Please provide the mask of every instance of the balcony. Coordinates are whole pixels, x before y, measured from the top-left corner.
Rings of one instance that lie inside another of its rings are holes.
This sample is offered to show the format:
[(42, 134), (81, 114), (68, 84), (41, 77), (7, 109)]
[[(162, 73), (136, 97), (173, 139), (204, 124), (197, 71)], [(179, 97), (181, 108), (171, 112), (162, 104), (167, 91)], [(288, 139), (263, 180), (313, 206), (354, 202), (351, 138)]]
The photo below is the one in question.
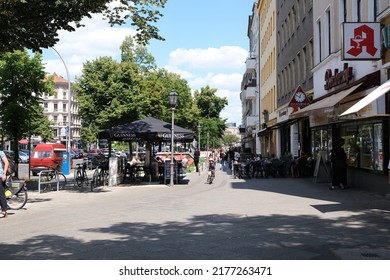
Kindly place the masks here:
[(246, 60), (246, 70), (248, 71), (257, 69), (256, 68), (256, 59), (252, 57), (248, 57)]
[(248, 99), (255, 99), (256, 97), (256, 87), (247, 87), (245, 91), (245, 98)]
[(246, 125), (247, 127), (252, 126), (256, 126), (258, 124), (259, 120), (258, 116), (246, 116)]

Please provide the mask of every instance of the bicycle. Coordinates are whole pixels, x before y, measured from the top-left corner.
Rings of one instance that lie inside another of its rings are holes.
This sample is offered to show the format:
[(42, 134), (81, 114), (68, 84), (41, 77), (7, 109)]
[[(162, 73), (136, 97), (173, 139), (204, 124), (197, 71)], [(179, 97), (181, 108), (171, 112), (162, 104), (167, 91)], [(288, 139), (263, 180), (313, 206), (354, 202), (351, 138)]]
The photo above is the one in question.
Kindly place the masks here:
[(109, 169), (109, 164), (107, 160), (102, 160), (104, 161), (100, 162), (94, 172), (91, 183), (91, 191), (93, 191), (93, 188), (100, 186), (101, 184), (106, 185), (108, 185), (109, 175), (108, 171)]
[(88, 165), (84, 162), (85, 163), (77, 163), (74, 175), (76, 185), (81, 188), (81, 187), (88, 186), (89, 182), (89, 179), (86, 172), (87, 166)]
[(209, 170), (208, 173), (207, 182), (208, 184), (212, 184), (212, 183), (215, 178), (215, 170)]
[(7, 202), (8, 208), (11, 210), (18, 210), (24, 207), (27, 202), (28, 198), (26, 182), (23, 180), (18, 180), (10, 175), (7, 179), (5, 183), (5, 194)]

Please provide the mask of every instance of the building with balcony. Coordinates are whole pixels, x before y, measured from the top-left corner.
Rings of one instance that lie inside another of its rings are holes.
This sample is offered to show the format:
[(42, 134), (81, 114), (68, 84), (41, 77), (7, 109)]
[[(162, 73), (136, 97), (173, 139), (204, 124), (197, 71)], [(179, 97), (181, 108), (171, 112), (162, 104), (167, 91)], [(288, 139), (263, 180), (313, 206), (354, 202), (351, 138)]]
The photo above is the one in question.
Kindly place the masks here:
[(252, 13), (249, 17), (248, 22), (248, 30), (247, 35), (249, 39), (249, 52), (246, 61), (246, 69), (241, 84), (241, 92), (240, 97), (242, 105), (242, 123), (239, 130), (241, 135), (242, 142), (241, 144), (244, 149), (248, 151), (249, 150), (253, 153), (260, 153), (260, 142), (256, 132), (260, 131), (260, 90), (258, 82), (259, 80), (259, 36), (260, 28), (258, 8), (258, 1), (252, 5)]
[[(56, 142), (65, 144), (67, 146), (68, 141), (69, 119), (70, 115), (70, 129), (71, 133), (70, 142), (70, 147), (76, 147), (80, 139), (81, 121), (78, 115), (78, 104), (69, 90), (69, 81), (54, 73), (50, 76), (53, 76), (56, 95), (51, 96), (44, 93), (43, 100), (44, 113), (53, 124), (52, 126), (54, 137)], [(70, 99), (71, 101), (69, 105), (69, 94), (71, 94)]]

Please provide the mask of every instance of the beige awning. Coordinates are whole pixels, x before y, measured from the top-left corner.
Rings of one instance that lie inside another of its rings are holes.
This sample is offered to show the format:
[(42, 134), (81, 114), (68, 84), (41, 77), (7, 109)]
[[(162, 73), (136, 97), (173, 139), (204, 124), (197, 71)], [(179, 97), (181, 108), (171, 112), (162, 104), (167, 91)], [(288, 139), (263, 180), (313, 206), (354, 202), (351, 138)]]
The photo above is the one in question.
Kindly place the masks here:
[(378, 87), (362, 99), (352, 106), (347, 110), (339, 116), (343, 116), (356, 113), (377, 99), (388, 92), (390, 89), (390, 79), (386, 82)]
[(341, 101), (350, 94), (355, 91), (358, 87), (362, 85), (364, 83), (360, 83), (348, 89), (341, 91), (338, 93), (330, 96), (319, 101), (309, 105), (294, 113), (290, 114), (290, 119), (294, 119), (303, 117), (311, 115), (314, 112), (325, 112), (330, 109), (333, 110), (333, 107)]

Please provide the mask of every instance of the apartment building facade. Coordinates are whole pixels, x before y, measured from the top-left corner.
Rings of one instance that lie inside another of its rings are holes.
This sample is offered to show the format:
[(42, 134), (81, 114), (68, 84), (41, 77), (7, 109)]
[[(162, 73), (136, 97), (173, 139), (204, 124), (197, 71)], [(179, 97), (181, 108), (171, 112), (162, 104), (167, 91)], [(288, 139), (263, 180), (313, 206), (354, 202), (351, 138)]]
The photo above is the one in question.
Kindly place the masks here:
[(277, 157), (297, 157), (302, 153), (307, 153), (310, 149), (310, 131), (308, 119), (304, 119), (293, 121), (289, 121), (290, 114), (302, 107), (310, 103), (313, 95), (313, 77), (311, 71), (313, 67), (313, 27), (312, 1), (299, 1), (277, 0), (277, 89), (276, 93), (277, 107), (277, 126), (271, 127), (276, 130), (280, 144), (277, 151)]
[[(51, 128), (52, 128), (54, 134), (55, 142), (62, 143), (68, 147), (75, 148), (77, 147), (80, 139), (81, 123), (80, 117), (78, 115), (78, 106), (77, 102), (69, 89), (69, 81), (55, 73), (49, 76), (53, 76), (56, 95), (50, 96), (44, 93), (43, 100), (44, 113), (53, 124)], [(69, 122), (70, 124), (70, 144), (69, 141)], [(70, 117), (70, 123), (69, 120), (69, 115)]]
[(260, 129), (260, 89), (258, 81), (259, 81), (259, 38), (260, 28), (258, 6), (259, 0), (253, 4), (252, 13), (248, 19), (248, 28), (247, 35), (249, 39), (249, 53), (246, 62), (246, 71), (243, 76), (241, 84), (241, 92), (240, 97), (242, 105), (242, 125), (240, 125), (239, 129), (242, 140), (241, 146), (245, 150), (247, 150), (257, 154), (261, 153), (260, 148), (260, 141), (257, 133)]
[(260, 0), (258, 7), (259, 15), (260, 19), (259, 54), (260, 61), (259, 65), (260, 105), (260, 125), (261, 129), (258, 133), (260, 140), (260, 150), (262, 155), (268, 157), (276, 157), (279, 146), (279, 140), (276, 131), (270, 128), (277, 124), (276, 98), (277, 86), (276, 55), (277, 38), (276, 19), (277, 0)]
[[(348, 177), (350, 186), (381, 192), (388, 192), (387, 167), (389, 160), (389, 124), (390, 102), (388, 95), (390, 72), (390, 10), (388, 0), (369, 0), (365, 1), (347, 0), (332, 0), (320, 1), (304, 0), (288, 1), (259, 0), (257, 5), (259, 14), (259, 51), (258, 68), (260, 101), (259, 106), (260, 117), (259, 128), (260, 150), (263, 156), (282, 157), (289, 154), (296, 157), (302, 151), (311, 153), (315, 159), (321, 158), (328, 162), (334, 141), (342, 136), (346, 141), (344, 147), (348, 156)], [(306, 101), (299, 107), (296, 100)]]

